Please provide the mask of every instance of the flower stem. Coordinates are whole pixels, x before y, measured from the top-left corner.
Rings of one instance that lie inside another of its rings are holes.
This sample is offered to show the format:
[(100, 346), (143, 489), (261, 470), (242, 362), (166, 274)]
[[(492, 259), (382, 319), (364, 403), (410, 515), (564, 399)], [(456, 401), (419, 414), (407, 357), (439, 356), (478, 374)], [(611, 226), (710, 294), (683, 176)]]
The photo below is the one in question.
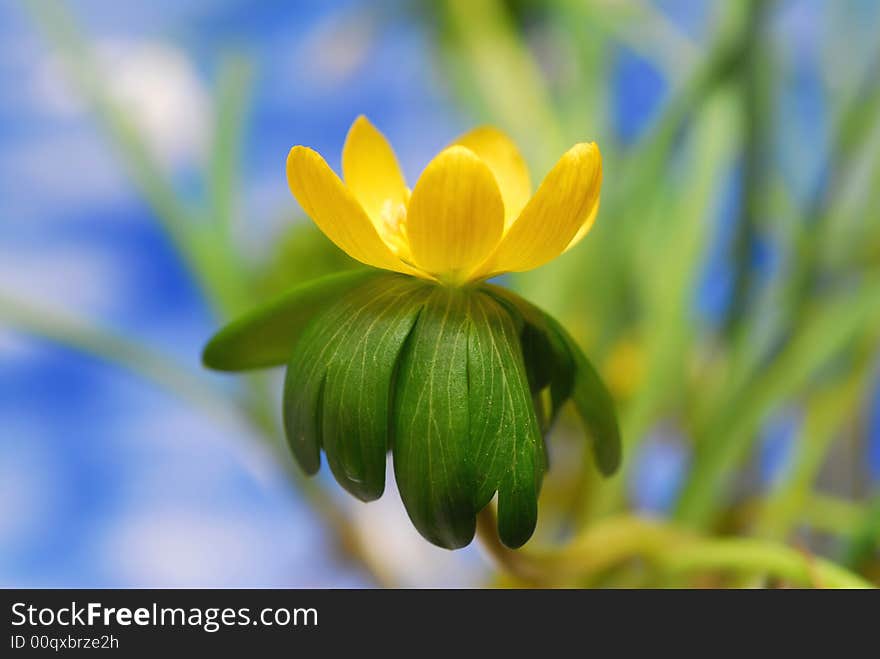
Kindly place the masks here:
[(615, 516), (602, 520), (561, 548), (512, 551), (501, 544), (495, 531), (495, 511), (489, 506), (479, 515), (478, 532), (487, 551), (503, 569), (526, 584), (536, 586), (572, 585), (599, 576), (602, 572), (634, 559), (641, 559), (659, 576), (700, 572), (726, 572), (742, 575), (758, 575), (777, 578), (798, 586), (837, 588), (873, 588), (871, 583), (837, 565), (819, 557), (813, 557), (785, 545), (752, 538), (704, 538), (665, 522), (628, 515)]

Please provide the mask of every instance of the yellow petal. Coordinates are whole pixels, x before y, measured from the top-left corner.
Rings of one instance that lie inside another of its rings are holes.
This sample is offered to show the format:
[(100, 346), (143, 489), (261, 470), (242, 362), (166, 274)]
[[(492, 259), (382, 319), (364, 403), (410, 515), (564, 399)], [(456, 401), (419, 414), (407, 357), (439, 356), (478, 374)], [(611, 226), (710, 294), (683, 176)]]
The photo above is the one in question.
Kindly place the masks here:
[(414, 188), (408, 208), (407, 232), (414, 265), (445, 280), (459, 282), (493, 250), (502, 235), (504, 212), (502, 199), (494, 177), (488, 166), (471, 151), (461, 146), (453, 146), (444, 150), (429, 163)]
[(415, 274), (414, 270), (399, 260), (380, 237), (372, 223), (359, 203), (318, 153), (308, 147), (296, 146), (290, 150), (287, 161), (287, 176), (290, 190), (305, 212), (334, 243), (353, 258), (365, 264), (380, 268)]
[(372, 220), (378, 226), (381, 221), (382, 211), (390, 204), (394, 207), (406, 203), (406, 185), (393, 149), (383, 134), (376, 129), (362, 114), (353, 123), (347, 135), (342, 154), (342, 171), (346, 186), (350, 190)]
[(459, 137), (454, 143), (466, 147), (478, 155), (489, 167), (495, 176), (505, 206), (505, 227), (509, 227), (517, 217), (531, 196), (531, 182), (527, 165), (514, 142), (504, 133), (492, 127), (484, 126), (475, 129)]
[(564, 253), (568, 251), (578, 244), (589, 231), (592, 227), (597, 216), (600, 205), (600, 198), (597, 199), (592, 212), (563, 252)]
[(575, 238), (580, 230), (595, 218), (594, 212), (597, 208), (602, 178), (601, 155), (595, 143), (581, 143), (566, 152), (546, 177), (535, 194), (505, 235), (490, 258), (473, 273), (472, 278), (480, 278), (508, 271), (522, 271), (539, 267), (562, 253)]

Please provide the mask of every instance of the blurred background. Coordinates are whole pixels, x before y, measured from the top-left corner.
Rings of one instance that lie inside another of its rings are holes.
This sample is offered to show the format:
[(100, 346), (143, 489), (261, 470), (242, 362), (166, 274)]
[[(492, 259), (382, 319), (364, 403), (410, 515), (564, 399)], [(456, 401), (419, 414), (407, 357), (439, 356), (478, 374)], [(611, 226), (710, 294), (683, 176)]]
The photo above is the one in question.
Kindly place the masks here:
[[(529, 547), (571, 547), (600, 521), (634, 514), (717, 539), (748, 539), (824, 558), (880, 584), (880, 101), (880, 5), (870, 0), (676, 0), (464, 0), (403, 2), (14, 0), (0, 4), (0, 586), (459, 586), (524, 583), (518, 571), (499, 568), (478, 544), (452, 553), (428, 545), (411, 526), (392, 486), (380, 502), (361, 504), (342, 492), (325, 470), (313, 481), (301, 477), (279, 438), (280, 373), (233, 377), (203, 371), (200, 347), (220, 324), (300, 281), (355, 265), (311, 226), (287, 191), (283, 161), (294, 143), (315, 147), (336, 169), (347, 126), (364, 113), (392, 140), (410, 183), (438, 149), (475, 124), (492, 123), (513, 135), (530, 162), (535, 186), (570, 144), (595, 139), (603, 150), (606, 180), (597, 226), (580, 246), (548, 266), (503, 281), (560, 318), (578, 339), (617, 399), (625, 446), (623, 470), (603, 481), (564, 417), (551, 437), (551, 469), (542, 493), (539, 529)], [(744, 577), (710, 569), (662, 580), (647, 565), (630, 561), (569, 571), (563, 585), (787, 585), (756, 569)]]

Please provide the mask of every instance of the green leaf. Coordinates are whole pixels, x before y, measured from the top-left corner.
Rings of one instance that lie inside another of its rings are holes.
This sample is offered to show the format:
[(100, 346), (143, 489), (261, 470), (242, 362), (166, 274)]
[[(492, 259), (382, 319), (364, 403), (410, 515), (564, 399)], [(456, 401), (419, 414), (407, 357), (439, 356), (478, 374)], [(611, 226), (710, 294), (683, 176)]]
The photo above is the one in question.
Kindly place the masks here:
[(396, 287), (400, 293), (382, 293), (364, 307), (363, 311), (352, 318), (345, 338), (340, 338), (335, 352), (329, 362), (324, 386), (322, 427), (323, 445), (329, 465), (337, 480), (344, 488), (362, 500), (367, 501), (379, 498), (384, 490), (386, 456), (389, 446), (389, 405), (392, 385), (399, 354), (416, 321), (429, 288), (415, 281)]
[[(503, 543), (515, 549), (530, 539), (537, 521), (537, 498), (546, 463), (541, 431), (533, 402), (533, 384), (550, 385), (559, 406), (571, 392), (591, 430), (604, 439), (608, 428), (601, 426), (604, 400), (595, 398), (599, 380), (562, 330), (540, 311), (514, 296), (497, 296), (487, 289), (453, 289), (386, 272), (359, 285), (325, 308), (305, 328), (290, 357), (285, 383), (284, 426), (293, 453), (307, 474), (318, 471), (322, 447), (338, 483), (363, 501), (378, 498), (383, 492), (387, 448), (393, 449), (395, 474), (403, 502), (415, 527), (427, 540), (449, 549), (465, 546), (474, 538), (476, 513), (498, 495), (498, 532)], [(530, 379), (523, 352), (524, 336), (532, 347), (532, 358), (551, 366)], [(607, 446), (596, 450), (603, 471), (612, 461)]]
[(385, 460), (388, 444), (388, 410), (390, 391), (398, 353), (411, 329), (429, 286), (417, 280), (395, 274), (385, 273), (348, 292), (309, 324), (290, 356), (284, 387), (284, 428), (292, 451), (304, 470), (312, 475), (320, 468), (320, 450), (323, 445), (335, 477), (344, 488), (364, 501), (378, 498), (384, 489)]
[(534, 380), (533, 391), (538, 393), (549, 385), (550, 389), (551, 407), (548, 423), (548, 428), (555, 420), (562, 406), (571, 396), (575, 378), (575, 366), (565, 342), (554, 332), (550, 332), (540, 326), (528, 322), (524, 327), (521, 337), (525, 361), (530, 373), (536, 374), (529, 380)]
[[(393, 404), (393, 444), (395, 473), (403, 501), (415, 526), (428, 540), (443, 547), (456, 548), (470, 543), (474, 533), (476, 512), (489, 503), (497, 490), (499, 499), (499, 536), (510, 547), (520, 547), (533, 533), (537, 517), (537, 496), (544, 465), (543, 447), (522, 358), (517, 328), (508, 311), (483, 292), (433, 287), (402, 353)], [(323, 424), (325, 447), (329, 455), (326, 415)], [(328, 392), (335, 390), (328, 380), (324, 387), (325, 410)]]
[(554, 318), (507, 289), (487, 284), (483, 289), (521, 317), (523, 325), (521, 338), (526, 366), (532, 386), (549, 384), (551, 388), (552, 411), (551, 418), (556, 415), (562, 404), (571, 398), (586, 430), (591, 437), (597, 465), (604, 475), (610, 476), (619, 468), (621, 457), (621, 440), (615, 405), (610, 393), (593, 367), (574, 340)]
[(506, 307), (513, 317), (519, 321), (522, 351), (531, 390), (533, 394), (538, 394), (549, 385), (551, 396), (551, 408), (547, 425), (549, 429), (563, 404), (569, 399), (574, 379), (574, 365), (565, 343), (554, 333), (547, 331), (543, 312), (519, 296), (504, 288), (492, 285), (485, 285), (484, 290), (500, 303)]
[(551, 333), (568, 348), (574, 365), (574, 378), (571, 393), (571, 398), (584, 426), (593, 439), (593, 448), (597, 466), (603, 475), (610, 476), (616, 472), (621, 462), (621, 439), (614, 401), (598, 374), (575, 341), (556, 320), (545, 314), (545, 320)]
[(543, 441), (533, 405), (516, 326), (507, 310), (486, 293), (476, 293), (470, 296), (470, 323), (468, 346), (468, 363), (470, 440), (477, 482), (475, 504), (477, 510), (482, 509), (498, 490), (499, 538), (509, 547), (518, 548), (532, 536), (537, 520), (537, 496), (545, 465)]
[(411, 336), (401, 354), (393, 407), (393, 448), (395, 476), (406, 509), (415, 527), (430, 542), (449, 549), (463, 547), (471, 541), (475, 532), (474, 471), (470, 448), (467, 369), (468, 351), (468, 300), (466, 291), (436, 286), (427, 300)]
[(209, 342), (203, 352), (202, 359), (205, 367), (225, 371), (239, 371), (283, 365), (287, 362), (297, 340), (312, 319), (345, 292), (382, 274), (375, 270), (359, 270), (324, 277), (295, 287), (281, 297), (249, 313), (221, 329)]

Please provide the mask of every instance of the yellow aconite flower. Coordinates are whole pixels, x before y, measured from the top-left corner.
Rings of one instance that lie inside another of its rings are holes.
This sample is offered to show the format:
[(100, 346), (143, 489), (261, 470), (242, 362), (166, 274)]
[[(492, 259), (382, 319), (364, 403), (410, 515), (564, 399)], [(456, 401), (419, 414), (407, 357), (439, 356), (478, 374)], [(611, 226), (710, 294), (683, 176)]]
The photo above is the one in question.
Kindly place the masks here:
[(316, 151), (303, 146), (292, 147), (287, 160), (287, 178), (292, 193), (309, 216), (334, 243), (352, 257), (368, 265), (450, 284), (462, 284), (485, 279), (503, 272), (528, 270), (545, 264), (576, 244), (592, 227), (598, 208), (602, 174), (600, 149), (593, 143), (579, 143), (564, 154), (532, 196), (529, 171), (515, 144), (503, 133), (491, 127), (480, 127), (458, 138), (428, 164), (412, 191), (407, 186), (393, 150), (385, 137), (362, 115), (350, 127), (342, 153), (343, 183)]

